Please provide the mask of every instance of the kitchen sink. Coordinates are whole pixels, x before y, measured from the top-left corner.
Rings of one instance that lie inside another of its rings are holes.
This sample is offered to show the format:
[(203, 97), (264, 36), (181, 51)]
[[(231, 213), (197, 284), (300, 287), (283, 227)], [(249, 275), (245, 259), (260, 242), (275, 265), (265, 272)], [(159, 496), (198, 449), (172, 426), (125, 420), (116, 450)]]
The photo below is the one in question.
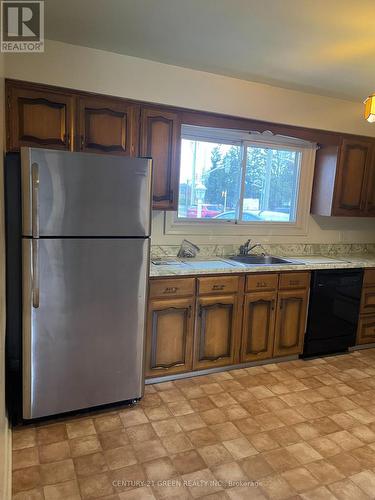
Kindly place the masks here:
[(239, 255), (230, 257), (231, 260), (241, 263), (245, 264), (254, 265), (271, 265), (292, 264), (300, 264), (280, 257), (269, 256), (267, 255)]

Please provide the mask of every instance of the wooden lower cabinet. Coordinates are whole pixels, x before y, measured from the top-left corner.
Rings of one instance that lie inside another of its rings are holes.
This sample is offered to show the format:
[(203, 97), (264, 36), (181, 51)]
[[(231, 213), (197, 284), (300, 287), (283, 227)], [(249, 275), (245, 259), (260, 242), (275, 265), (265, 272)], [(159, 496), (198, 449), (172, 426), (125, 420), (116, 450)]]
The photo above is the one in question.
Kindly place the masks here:
[(154, 377), (188, 371), (192, 369), (192, 352), (194, 321), (194, 297), (187, 298), (176, 298), (157, 300), (152, 300), (149, 302), (147, 326), (146, 351), (146, 377)]
[(375, 314), (370, 315), (361, 315), (358, 326), (357, 341), (358, 344), (369, 344), (375, 342)]
[(289, 290), (287, 291), (278, 291), (277, 312), (273, 357), (297, 354), (302, 353), (306, 321), (308, 294), (308, 290)]
[(361, 297), (360, 312), (357, 334), (357, 344), (361, 345), (366, 344), (370, 344), (375, 342), (375, 268), (369, 268), (364, 271), (362, 295)]
[(235, 345), (238, 334), (238, 298), (236, 293), (229, 295), (219, 295), (203, 297), (199, 297), (197, 304), (197, 318), (194, 355), (193, 364), (193, 369), (201, 369), (233, 364), (235, 361)]
[(374, 286), (370, 287), (363, 288), (361, 300), (361, 306), (360, 310), (361, 314), (375, 314), (375, 287)]
[(253, 361), (271, 358), (273, 353), (274, 333), (276, 313), (277, 292), (257, 292), (245, 295), (244, 304), (244, 310), (241, 347), (240, 361), (243, 362)]
[(302, 353), (306, 321), (309, 289), (310, 273), (260, 273), (246, 276), (216, 276), (193, 278), (165, 278), (151, 280), (147, 330), (146, 361), (146, 377), (155, 377), (190, 371), (207, 369)]

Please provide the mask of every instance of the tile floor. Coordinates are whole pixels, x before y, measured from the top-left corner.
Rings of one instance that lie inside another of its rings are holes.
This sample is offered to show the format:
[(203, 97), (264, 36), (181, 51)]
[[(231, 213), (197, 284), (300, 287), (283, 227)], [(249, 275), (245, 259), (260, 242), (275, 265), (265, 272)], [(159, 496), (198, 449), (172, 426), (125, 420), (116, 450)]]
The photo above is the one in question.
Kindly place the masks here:
[(13, 434), (13, 500), (73, 500), (88, 499), (117, 500), (187, 499), (196, 498), (241, 500), (246, 499), (361, 499), (375, 498), (375, 348), (342, 356), (306, 361), (295, 361), (237, 370), (148, 386), (143, 400), (135, 409), (123, 408), (16, 429)]

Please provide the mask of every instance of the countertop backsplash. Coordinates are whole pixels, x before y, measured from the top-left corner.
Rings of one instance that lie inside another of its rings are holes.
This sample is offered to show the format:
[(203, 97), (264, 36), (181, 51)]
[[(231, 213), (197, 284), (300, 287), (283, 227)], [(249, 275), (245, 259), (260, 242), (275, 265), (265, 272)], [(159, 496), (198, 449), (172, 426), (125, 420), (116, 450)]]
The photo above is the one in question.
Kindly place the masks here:
[[(268, 255), (283, 256), (323, 255), (327, 256), (356, 255), (375, 254), (375, 244), (305, 244), (265, 244), (260, 247), (255, 248), (252, 253), (256, 254), (260, 254), (265, 251)], [(204, 245), (199, 245), (200, 251), (197, 257), (223, 257), (237, 254), (239, 249), (239, 245)], [(151, 258), (176, 257), (180, 246), (178, 245), (151, 245)]]

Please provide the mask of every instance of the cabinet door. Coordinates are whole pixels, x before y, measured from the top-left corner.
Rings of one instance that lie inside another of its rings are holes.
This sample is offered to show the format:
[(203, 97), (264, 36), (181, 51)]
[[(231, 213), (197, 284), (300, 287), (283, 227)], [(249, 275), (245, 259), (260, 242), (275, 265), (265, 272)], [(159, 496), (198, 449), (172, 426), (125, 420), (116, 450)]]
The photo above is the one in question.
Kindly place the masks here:
[(244, 308), (244, 314), (242, 331), (241, 354), (241, 362), (258, 360), (271, 358), (273, 354), (274, 335), (275, 325), (275, 313), (277, 297), (277, 292), (259, 292), (245, 295)]
[(110, 98), (79, 97), (79, 150), (86, 152), (101, 153), (131, 156), (135, 156), (137, 151), (139, 114), (140, 107), (127, 101)]
[(153, 300), (149, 301), (147, 328), (146, 351), (146, 377), (154, 377), (192, 370), (192, 345), (194, 321), (194, 298), (183, 298), (185, 299)]
[(287, 355), (298, 354), (302, 352), (306, 322), (306, 318), (308, 297), (308, 290), (301, 290), (282, 291), (278, 293), (278, 298), (276, 324), (275, 331), (274, 349), (273, 353), (274, 357)]
[(371, 163), (368, 170), (367, 185), (367, 194), (365, 211), (365, 215), (375, 217), (375, 142), (372, 148), (372, 158)]
[(362, 290), (361, 304), (361, 308), (360, 310), (361, 314), (375, 314), (375, 287), (373, 286), (371, 287), (364, 287)]
[(336, 183), (334, 201), (334, 205), (332, 215), (355, 216), (359, 216), (364, 215), (367, 195), (367, 188), (366, 183), (372, 159), (372, 145), (371, 141), (351, 140), (344, 139), (342, 143), (336, 177)]
[(29, 88), (8, 86), (7, 93), (8, 104), (7, 115), (7, 145), (9, 151), (17, 151), (23, 146), (40, 147), (65, 150), (73, 150), (74, 96), (67, 94)]
[(181, 126), (180, 120), (178, 114), (155, 108), (143, 108), (141, 112), (141, 120), (140, 155), (153, 158), (153, 208), (161, 210), (176, 210), (178, 201), (178, 191), (180, 160)]
[(198, 300), (197, 320), (195, 342), (194, 369), (209, 368), (220, 366), (233, 364), (235, 360), (235, 346), (237, 341), (238, 335), (237, 319), (239, 315), (237, 309), (238, 306), (237, 295), (222, 295), (224, 296), (204, 297), (200, 297)]
[(375, 342), (375, 315), (363, 316), (361, 314), (358, 326), (357, 337), (357, 344), (369, 344)]

